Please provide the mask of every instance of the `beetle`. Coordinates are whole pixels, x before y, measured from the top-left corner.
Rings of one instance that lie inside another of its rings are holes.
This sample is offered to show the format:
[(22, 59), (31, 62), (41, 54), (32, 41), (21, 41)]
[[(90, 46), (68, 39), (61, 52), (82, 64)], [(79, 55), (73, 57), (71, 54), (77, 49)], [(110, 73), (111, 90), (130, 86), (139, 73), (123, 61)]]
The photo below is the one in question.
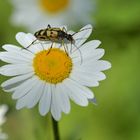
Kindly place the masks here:
[(82, 60), (82, 55), (80, 50), (75, 44), (76, 40), (74, 39), (74, 35), (76, 35), (76, 34), (85, 30), (89, 30), (93, 29), (91, 27), (85, 28), (77, 32), (71, 33), (73, 34), (67, 33), (67, 31), (65, 27), (64, 26), (61, 30), (61, 28), (52, 27), (48, 24), (47, 28), (43, 29), (40, 30), (34, 33), (34, 36), (37, 38), (27, 47), (26, 48), (26, 49), (30, 47), (32, 45), (38, 40), (39, 41), (51, 41), (52, 43), (52, 44), (48, 52), (48, 54), (49, 54), (52, 48), (54, 42), (56, 43), (60, 43), (61, 45), (62, 46), (63, 46), (66, 53), (68, 56), (68, 49), (67, 44), (71, 44), (71, 47), (70, 51), (72, 51), (72, 45), (74, 45), (77, 50), (79, 50), (81, 58), (81, 62)]

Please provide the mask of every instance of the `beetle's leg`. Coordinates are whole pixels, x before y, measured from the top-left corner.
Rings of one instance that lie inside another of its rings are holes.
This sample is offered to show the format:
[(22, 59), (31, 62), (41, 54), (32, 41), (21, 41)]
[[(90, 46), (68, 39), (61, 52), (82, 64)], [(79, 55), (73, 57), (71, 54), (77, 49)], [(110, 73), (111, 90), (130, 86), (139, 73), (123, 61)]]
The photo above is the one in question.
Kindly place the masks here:
[(50, 24), (48, 24), (47, 28), (51, 28)]
[(35, 44), (35, 42), (39, 39), (35, 39), (30, 45), (25, 48), (26, 49), (28, 49), (31, 45)]
[(67, 44), (68, 43), (65, 43), (65, 47), (67, 52), (67, 54), (69, 54), (69, 50)]
[(35, 42), (39, 39), (35, 39), (30, 45), (25, 48), (21, 48), (21, 50), (27, 50), (31, 52), (32, 53), (28, 48), (32, 45), (36, 43)]
[(49, 54), (53, 46), (53, 41), (51, 45), (51, 46), (48, 51), (47, 56)]
[(62, 40), (62, 45), (64, 48), (66, 54), (68, 57), (68, 54), (67, 49), (65, 45), (64, 40)]

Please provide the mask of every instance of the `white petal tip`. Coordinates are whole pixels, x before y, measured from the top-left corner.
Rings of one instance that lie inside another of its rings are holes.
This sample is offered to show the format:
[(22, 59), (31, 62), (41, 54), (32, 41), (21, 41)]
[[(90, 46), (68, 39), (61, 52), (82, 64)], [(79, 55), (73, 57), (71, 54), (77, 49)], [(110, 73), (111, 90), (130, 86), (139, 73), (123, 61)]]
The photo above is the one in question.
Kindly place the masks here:
[(102, 70), (106, 70), (111, 68), (112, 66), (110, 62), (103, 60), (104, 64), (104, 69)]
[(101, 43), (101, 41), (99, 40), (92, 40), (94, 41), (94, 45), (99, 46)]
[(88, 24), (83, 27), (84, 28), (92, 28), (94, 27), (90, 24)]
[(19, 110), (23, 108), (24, 107), (18, 104), (16, 106), (17, 111), (18, 110)]
[(68, 109), (62, 112), (66, 113), (64, 114), (69, 114), (70, 112), (70, 108)]
[(48, 111), (44, 110), (41, 110), (39, 107), (39, 112), (41, 116), (44, 116), (48, 113), (49, 109)]
[(88, 24), (84, 26), (81, 30), (85, 30), (88, 29), (88, 32), (91, 33), (93, 28), (94, 27), (90, 24)]
[(48, 113), (40, 112), (39, 110), (39, 112), (41, 116), (44, 116)]
[(110, 62), (106, 62), (108, 63), (107, 69), (110, 69), (112, 66)]
[(14, 94), (12, 94), (12, 99), (16, 100), (17, 98), (18, 100), (18, 96)]
[(6, 48), (8, 44), (6, 44), (1, 47), (5, 50), (5, 48)]
[(27, 35), (23, 32), (18, 32), (15, 37), (16, 37), (16, 41), (17, 40), (25, 35)]
[(56, 121), (58, 121), (62, 118), (58, 118), (54, 117), (52, 118)]

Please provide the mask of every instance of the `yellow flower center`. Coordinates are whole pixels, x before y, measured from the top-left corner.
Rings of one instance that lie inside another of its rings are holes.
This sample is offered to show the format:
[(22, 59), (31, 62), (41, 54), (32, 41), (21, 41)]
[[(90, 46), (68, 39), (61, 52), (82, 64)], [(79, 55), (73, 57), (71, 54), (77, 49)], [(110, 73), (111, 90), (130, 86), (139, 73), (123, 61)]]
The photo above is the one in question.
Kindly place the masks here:
[(66, 7), (67, 9), (67, 7), (69, 4), (69, 0), (40, 0), (41, 9), (43, 9), (43, 10), (52, 14), (54, 14), (64, 10)]
[(45, 80), (45, 81), (50, 83), (55, 84), (62, 82), (64, 79), (68, 78), (71, 72), (72, 68), (72, 61), (70, 57), (66, 55), (66, 53), (58, 48), (54, 48), (48, 53), (49, 50), (44, 50), (36, 54), (33, 61), (33, 65), (35, 73), (41, 80)]

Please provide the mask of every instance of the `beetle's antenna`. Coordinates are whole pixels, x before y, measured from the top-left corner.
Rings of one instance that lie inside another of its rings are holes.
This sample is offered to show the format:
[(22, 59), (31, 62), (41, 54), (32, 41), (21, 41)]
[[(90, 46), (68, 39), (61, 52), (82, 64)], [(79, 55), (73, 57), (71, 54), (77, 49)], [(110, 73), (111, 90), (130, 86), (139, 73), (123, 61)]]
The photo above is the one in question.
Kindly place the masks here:
[(81, 30), (80, 30), (72, 34), (73, 37), (74, 35), (85, 30), (91, 29), (93, 28), (86, 28)]
[(75, 39), (75, 41), (78, 40), (89, 39), (87, 38), (79, 38)]
[(83, 60), (82, 54), (80, 49), (73, 43), (73, 44), (75, 47), (79, 52), (81, 60), (81, 64), (82, 64)]

